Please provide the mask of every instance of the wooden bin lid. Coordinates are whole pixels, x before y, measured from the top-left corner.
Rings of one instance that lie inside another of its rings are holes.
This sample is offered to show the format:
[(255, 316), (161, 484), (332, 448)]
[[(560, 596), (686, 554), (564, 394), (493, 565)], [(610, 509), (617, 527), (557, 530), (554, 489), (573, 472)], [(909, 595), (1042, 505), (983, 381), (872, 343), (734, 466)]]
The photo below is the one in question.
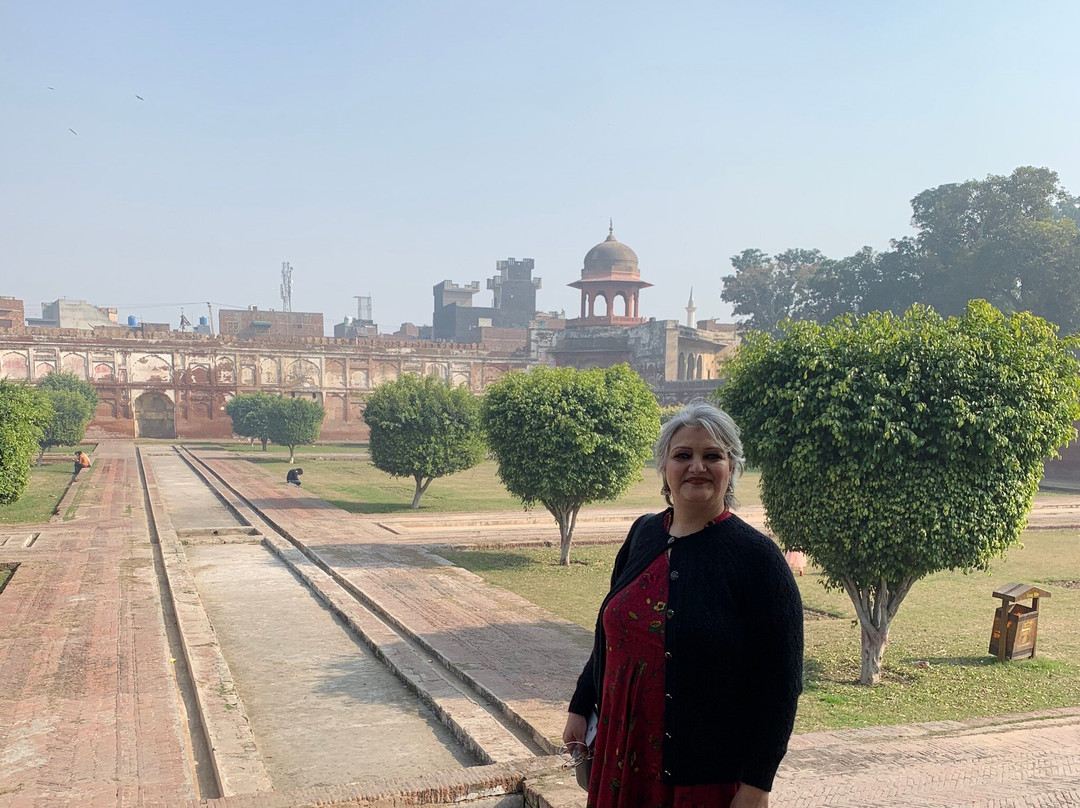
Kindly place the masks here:
[(1010, 583), (992, 592), (993, 596), (1000, 598), (1006, 602), (1031, 598), (1042, 597), (1051, 597), (1051, 593), (1034, 586), (1021, 583)]

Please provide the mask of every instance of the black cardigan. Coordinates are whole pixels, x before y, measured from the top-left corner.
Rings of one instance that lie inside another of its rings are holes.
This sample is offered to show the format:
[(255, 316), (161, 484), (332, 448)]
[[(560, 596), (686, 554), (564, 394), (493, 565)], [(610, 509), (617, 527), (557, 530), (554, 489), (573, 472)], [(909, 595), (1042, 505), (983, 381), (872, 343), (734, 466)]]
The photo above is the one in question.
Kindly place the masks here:
[(665, 632), (665, 739), (663, 749), (663, 780), (676, 786), (739, 781), (769, 791), (792, 731), (798, 697), (802, 689), (803, 625), (801, 598), (793, 577), (776, 543), (734, 515), (689, 536), (674, 538), (663, 528), (663, 514), (645, 515), (636, 521), (615, 560), (611, 586), (597, 620), (593, 651), (580, 677), (568, 711), (585, 716), (600, 707), (606, 648), (602, 612), (612, 597), (639, 576), (660, 553), (670, 548), (668, 609)]

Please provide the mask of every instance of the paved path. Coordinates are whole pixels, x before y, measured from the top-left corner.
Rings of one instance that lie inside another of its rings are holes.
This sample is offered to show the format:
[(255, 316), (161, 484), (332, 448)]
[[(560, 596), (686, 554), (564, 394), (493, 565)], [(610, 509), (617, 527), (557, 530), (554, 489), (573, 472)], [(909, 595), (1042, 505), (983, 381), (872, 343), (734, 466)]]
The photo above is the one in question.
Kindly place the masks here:
[(123, 806), (195, 796), (194, 777), (166, 639), (133, 448), (130, 443), (102, 443), (94, 455), (94, 468), (79, 475), (80, 519), (33, 528), (41, 534), (30, 548), (8, 542), (0, 550), (0, 560), (21, 563), (0, 598), (0, 805), (23, 808), (58, 805)]

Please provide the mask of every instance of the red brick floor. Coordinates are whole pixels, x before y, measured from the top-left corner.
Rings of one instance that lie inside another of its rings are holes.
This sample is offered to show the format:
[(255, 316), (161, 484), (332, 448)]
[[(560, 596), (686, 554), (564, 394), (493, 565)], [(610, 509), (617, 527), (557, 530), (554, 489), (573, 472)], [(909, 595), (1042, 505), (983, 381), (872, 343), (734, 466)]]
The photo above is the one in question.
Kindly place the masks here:
[(42, 533), (30, 549), (9, 541), (0, 550), (0, 561), (21, 563), (0, 598), (0, 805), (16, 808), (53, 805), (122, 806), (196, 796), (170, 661), (134, 453), (131, 443), (100, 444), (93, 469), (80, 475), (79, 518), (33, 529)]

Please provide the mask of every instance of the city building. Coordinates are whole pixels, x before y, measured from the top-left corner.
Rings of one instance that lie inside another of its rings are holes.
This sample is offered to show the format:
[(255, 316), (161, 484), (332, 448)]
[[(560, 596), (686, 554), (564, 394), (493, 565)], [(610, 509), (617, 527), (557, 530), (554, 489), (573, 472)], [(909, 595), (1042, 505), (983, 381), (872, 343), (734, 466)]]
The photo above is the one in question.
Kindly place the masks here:
[(118, 322), (117, 307), (98, 307), (81, 300), (70, 300), (62, 298), (49, 303), (41, 303), (42, 316), (38, 318), (26, 318), (25, 324), (29, 327), (89, 330), (102, 326), (116, 326)]
[(254, 339), (264, 337), (286, 338), (290, 339), (298, 337), (324, 337), (323, 314), (319, 313), (261, 310), (254, 306), (250, 306), (246, 309), (220, 309), (218, 313), (219, 323), (219, 334), (244, 339)]

